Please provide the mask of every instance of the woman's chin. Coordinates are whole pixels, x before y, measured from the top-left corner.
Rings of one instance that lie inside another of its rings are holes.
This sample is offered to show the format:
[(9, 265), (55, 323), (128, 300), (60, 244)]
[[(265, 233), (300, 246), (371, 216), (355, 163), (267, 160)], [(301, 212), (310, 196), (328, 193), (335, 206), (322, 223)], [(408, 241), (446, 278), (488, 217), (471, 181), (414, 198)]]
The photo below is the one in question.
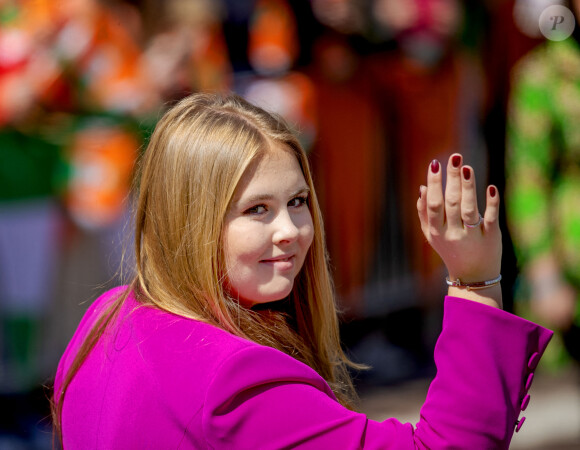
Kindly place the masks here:
[(292, 291), (293, 283), (291, 285), (273, 292), (263, 293), (264, 294), (254, 296), (252, 300), (245, 299), (241, 299), (240, 303), (247, 307), (254, 307), (258, 305), (266, 305), (270, 303), (277, 302), (285, 299), (289, 296)]

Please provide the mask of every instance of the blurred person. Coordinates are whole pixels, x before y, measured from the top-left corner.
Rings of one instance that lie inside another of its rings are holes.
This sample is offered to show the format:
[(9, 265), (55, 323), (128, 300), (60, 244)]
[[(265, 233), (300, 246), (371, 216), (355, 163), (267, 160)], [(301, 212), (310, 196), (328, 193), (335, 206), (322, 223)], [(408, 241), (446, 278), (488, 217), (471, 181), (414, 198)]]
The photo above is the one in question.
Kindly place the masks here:
[[(369, 280), (376, 248), (386, 185), (385, 173), (386, 169), (385, 141), (378, 107), (368, 72), (365, 68), (364, 57), (357, 53), (347, 35), (334, 32), (327, 32), (320, 36), (313, 45), (312, 64), (306, 69), (315, 86), (317, 117), (317, 135), (310, 155), (323, 213), (327, 219), (326, 234), (337, 291), (342, 310), (351, 318), (360, 318), (369, 314), (364, 296), (365, 285)], [(351, 172), (352, 183), (343, 183), (344, 172)], [(350, 208), (344, 208), (345, 202)]]
[(91, 242), (94, 249), (89, 284), (98, 285), (119, 275), (119, 267), (130, 271), (131, 262), (123, 263), (119, 249), (124, 238), (128, 204), (127, 200), (134, 164), (140, 148), (155, 120), (155, 113), (161, 102), (161, 97), (148, 72), (142, 54), (142, 28), (135, 8), (122, 1), (105, 3), (94, 0), (68, 0), (52, 5), (55, 16), (50, 42), (50, 53), (60, 69), (58, 82), (53, 87), (55, 98), (48, 111), (60, 118), (62, 161), (59, 167), (60, 195), (69, 224), (66, 235), (65, 257), (73, 258), (75, 248)]
[[(353, 410), (357, 398), (347, 369), (356, 367), (341, 350), (336, 307), (325, 249), (322, 219), (305, 151), (284, 121), (234, 95), (194, 94), (171, 108), (158, 123), (143, 158), (135, 223), (137, 273), (130, 285), (113, 289), (94, 301), (62, 357), (54, 383), (53, 419), (64, 448), (110, 447), (253, 448), (445, 448), (507, 448), (515, 431), (520, 431), (525, 419), (519, 413), (527, 407), (532, 376), (552, 332), (501, 310), (501, 232), (498, 225), (499, 196), (494, 185), (486, 188), (486, 207), (483, 216), (478, 211), (474, 169), (465, 164), (460, 153), (451, 155), (445, 169), (436, 159), (429, 164), (426, 186), (421, 186), (416, 205), (423, 234), (444, 261), (449, 273), (444, 326), (435, 353), (438, 369), (415, 427), (392, 418), (378, 423)], [(443, 171), (448, 179), (443, 192)]]
[(157, 90), (165, 100), (177, 100), (191, 92), (210, 91), (229, 91), (232, 87), (232, 69), (228, 50), (223, 31), (222, 22), (226, 11), (222, 1), (198, 0), (171, 0), (163, 3), (156, 28), (148, 40), (144, 55), (145, 64)]
[[(384, 252), (377, 258), (382, 267), (374, 276), (375, 292), (381, 295), (383, 280), (392, 280), (393, 288), (404, 292), (415, 291), (430, 305), (429, 298), (436, 298), (438, 294), (429, 287), (428, 279), (438, 276), (443, 268), (439, 260), (433, 257), (420, 232), (411, 226), (414, 212), (409, 206), (411, 187), (419, 183), (418, 174), (414, 171), (417, 161), (436, 158), (459, 149), (473, 160), (475, 166), (486, 176), (486, 153), (479, 124), (483, 95), (483, 81), (477, 59), (461, 46), (460, 38), (464, 17), (463, 5), (458, 0), (377, 0), (372, 3), (372, 16), (376, 35), (394, 40), (395, 49), (373, 55), (368, 63), (383, 117), (383, 124), (387, 138), (388, 171), (386, 175), (392, 192), (390, 207), (399, 211), (399, 219), (390, 214), (383, 214), (385, 222), (382, 229), (391, 229), (393, 246), (383, 245)], [(420, 292), (424, 286), (431, 292)]]
[(317, 122), (316, 93), (315, 88), (308, 74), (296, 69), (300, 51), (297, 18), (288, 0), (257, 0), (248, 21), (248, 41), (246, 50), (250, 71), (238, 71), (235, 76), (235, 91), (254, 103), (281, 115), (300, 132), (301, 145), (309, 151), (317, 134)]
[(52, 103), (60, 72), (58, 65), (51, 54), (50, 41), (54, 28), (55, 12), (49, 2), (4, 1), (0, 6), (0, 147), (2, 158), (0, 166), (0, 405), (0, 447), (7, 446), (13, 440), (33, 440), (42, 437), (41, 418), (47, 416), (40, 385), (56, 362), (45, 357), (46, 320), (50, 313), (59, 269), (63, 219), (57, 193), (59, 184), (56, 176), (62, 155), (60, 137), (58, 131), (60, 120), (48, 120), (44, 105)]
[(45, 120), (46, 116), (40, 104), (51, 101), (53, 95), (52, 88), (58, 78), (59, 70), (47, 44), (52, 32), (54, 15), (49, 2), (3, 1), (0, 5), (0, 151), (2, 162), (0, 166), (0, 405), (0, 448), (11, 437), (30, 439), (39, 434), (36, 425), (40, 418), (46, 415), (40, 384), (50, 373), (52, 365), (42, 359), (45, 322), (52, 305), (60, 258), (59, 254), (63, 221), (57, 194), (56, 175), (62, 155), (58, 135)]
[(311, 3), (313, 13), (316, 19), (322, 24), (330, 29), (337, 31), (339, 34), (348, 35), (360, 32), (364, 26), (364, 12), (363, 3), (356, 0), (312, 0)]
[[(90, 235), (103, 237), (121, 232), (133, 167), (140, 147), (154, 120), (154, 115), (161, 102), (161, 97), (148, 72), (142, 56), (139, 21), (128, 5), (114, 7), (118, 2), (112, 2), (111, 6), (94, 0), (69, 0), (59, 6), (52, 51), (62, 70), (62, 81), (69, 99), (68, 112), (71, 119), (63, 141), (64, 163), (61, 167), (62, 177), (65, 181), (61, 194), (69, 216), (78, 229)], [(103, 256), (119, 243), (111, 244), (107, 236), (103, 241)], [(107, 275), (115, 274), (117, 268), (114, 262)]]
[[(122, 114), (145, 114), (158, 105), (158, 93), (151, 89), (151, 82), (143, 67), (140, 47), (134, 36), (106, 5), (96, 0), (63, 0), (56, 8), (56, 18), (53, 51), (59, 62), (69, 70), (64, 70), (63, 75), (68, 82), (77, 81), (72, 94), (78, 111), (106, 111)], [(135, 28), (134, 17), (129, 27)]]
[[(30, 107), (23, 113), (12, 117), (9, 125), (30, 124), (29, 131), (48, 133), (60, 147), (60, 163), (57, 175), (49, 175), (58, 180), (59, 193), (73, 222), (81, 228), (95, 229), (109, 225), (121, 216), (122, 204), (127, 193), (131, 170), (127, 168), (136, 157), (139, 135), (135, 130), (158, 105), (158, 97), (142, 67), (140, 49), (132, 36), (109, 10), (95, 0), (67, 0), (56, 6), (50, 2), (21, 2), (21, 17), (33, 23), (35, 40), (31, 46), (31, 56), (18, 77), (3, 76), (1, 85), (11, 92), (19, 92), (19, 87), (28, 87)], [(14, 88), (12, 78), (16, 78), (19, 84)], [(37, 16), (47, 16), (43, 22)]]
[[(0, 142), (3, 159), (0, 170), (0, 390), (10, 406), (2, 407), (2, 428), (9, 433), (32, 434), (38, 419), (24, 396), (37, 390), (54, 365), (54, 349), (47, 349), (48, 319), (54, 316), (55, 289), (67, 237), (67, 220), (79, 229), (109, 231), (121, 220), (133, 164), (137, 154), (139, 134), (132, 118), (141, 117), (156, 104), (157, 99), (140, 67), (140, 50), (118, 20), (99, 2), (88, 0), (69, 0), (61, 2), (22, 0), (2, 2), (0, 9)], [(60, 309), (58, 323), (53, 330), (66, 335), (68, 313)], [(109, 251), (105, 249), (96, 258), (109, 259)]]
[[(547, 40), (521, 59), (514, 70), (508, 117), (506, 166), (506, 211), (521, 274), (516, 298), (529, 299), (530, 315), (560, 331), (565, 348), (576, 361), (580, 361), (580, 176), (578, 169), (578, 154), (580, 147), (580, 135), (577, 124), (580, 116), (580, 33), (576, 22), (576, 28), (570, 37), (562, 41)], [(580, 3), (576, 0), (568, 4), (577, 19)], [(523, 314), (527, 308), (521, 302), (518, 307)], [(560, 364), (555, 355), (551, 360), (556, 366)]]

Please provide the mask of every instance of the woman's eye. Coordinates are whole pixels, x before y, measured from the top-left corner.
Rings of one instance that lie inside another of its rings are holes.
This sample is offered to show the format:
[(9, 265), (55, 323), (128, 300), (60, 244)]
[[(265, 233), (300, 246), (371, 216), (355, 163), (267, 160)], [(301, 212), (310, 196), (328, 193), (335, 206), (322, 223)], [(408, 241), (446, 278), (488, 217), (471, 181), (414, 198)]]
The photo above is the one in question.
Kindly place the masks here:
[(305, 196), (301, 196), (293, 199), (289, 202), (289, 206), (292, 207), (299, 207), (307, 203), (307, 197)]
[(266, 208), (265, 205), (256, 205), (244, 211), (245, 214), (252, 215), (262, 214), (262, 213), (266, 212)]

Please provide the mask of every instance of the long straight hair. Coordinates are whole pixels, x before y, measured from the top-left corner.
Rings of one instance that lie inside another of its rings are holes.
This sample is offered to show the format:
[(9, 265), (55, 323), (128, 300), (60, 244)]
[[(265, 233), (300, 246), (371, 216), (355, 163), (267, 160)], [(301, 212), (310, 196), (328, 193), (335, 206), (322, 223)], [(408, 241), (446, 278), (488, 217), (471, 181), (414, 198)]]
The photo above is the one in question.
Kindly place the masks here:
[[(195, 94), (182, 100), (167, 112), (158, 123), (142, 160), (138, 200), (135, 215), (136, 275), (127, 290), (103, 312), (85, 339), (64, 377), (61, 389), (53, 394), (52, 410), (54, 423), (60, 437), (62, 410), (67, 388), (90, 352), (117, 315), (128, 295), (133, 292), (138, 301), (178, 315), (209, 323), (236, 335), (282, 351), (312, 367), (328, 382), (340, 403), (352, 409), (357, 399), (348, 368), (357, 366), (348, 359), (341, 348), (335, 297), (328, 264), (321, 213), (315, 193), (307, 157), (296, 138), (282, 119), (253, 105), (237, 95)], [(283, 312), (268, 307), (256, 309), (243, 308), (225, 289), (225, 259), (222, 234), (225, 217), (239, 182), (251, 163), (275, 147), (287, 148), (296, 156), (311, 192), (308, 202), (314, 228), (314, 239), (286, 304), (289, 311)]]

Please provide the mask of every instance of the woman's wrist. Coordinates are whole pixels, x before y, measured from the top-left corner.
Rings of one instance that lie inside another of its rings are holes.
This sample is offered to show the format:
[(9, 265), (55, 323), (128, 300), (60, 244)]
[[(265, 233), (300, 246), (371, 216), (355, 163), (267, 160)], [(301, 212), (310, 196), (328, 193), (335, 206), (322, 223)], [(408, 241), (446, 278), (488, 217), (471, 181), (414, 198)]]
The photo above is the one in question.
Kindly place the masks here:
[(486, 289), (499, 284), (502, 278), (501, 273), (498, 276), (487, 280), (470, 282), (463, 281), (459, 278), (446, 277), (446, 282), (448, 286), (464, 288), (468, 290), (477, 290)]
[(449, 286), (448, 291), (448, 295), (451, 296), (458, 297), (477, 302), (501, 309), (503, 305), (501, 285), (498, 283), (483, 289), (471, 289), (469, 290), (465, 287)]

